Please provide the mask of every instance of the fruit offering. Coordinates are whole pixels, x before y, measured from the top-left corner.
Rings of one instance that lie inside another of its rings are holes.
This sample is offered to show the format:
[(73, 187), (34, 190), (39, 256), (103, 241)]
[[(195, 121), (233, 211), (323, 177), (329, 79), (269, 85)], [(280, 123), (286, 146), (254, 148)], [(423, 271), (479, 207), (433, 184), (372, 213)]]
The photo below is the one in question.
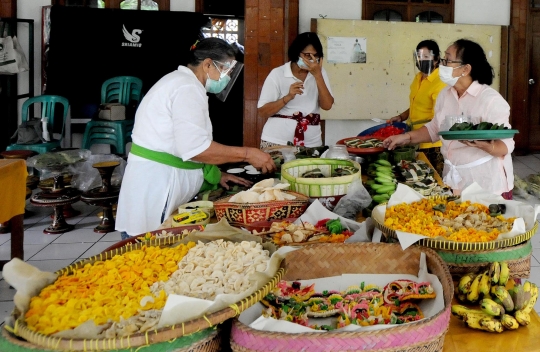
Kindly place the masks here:
[(451, 310), (452, 314), (465, 322), (468, 327), (493, 332), (502, 332), (506, 330), (514, 330), (521, 326), (527, 326), (530, 322), (530, 314), (538, 298), (538, 289), (537, 285), (528, 281), (522, 284), (510, 278), (510, 271), (507, 262), (493, 262), (488, 270), (481, 273), (469, 273), (463, 276), (456, 287), (456, 294), (459, 301), (466, 303), (472, 303), (480, 306), (476, 309), (457, 304), (452, 306)]

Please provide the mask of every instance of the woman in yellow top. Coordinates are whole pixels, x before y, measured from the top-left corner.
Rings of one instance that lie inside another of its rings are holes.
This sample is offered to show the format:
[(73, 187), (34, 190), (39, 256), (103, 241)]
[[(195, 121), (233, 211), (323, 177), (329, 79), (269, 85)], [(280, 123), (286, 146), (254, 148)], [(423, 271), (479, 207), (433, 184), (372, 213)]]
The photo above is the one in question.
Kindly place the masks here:
[[(408, 124), (415, 130), (419, 129), (432, 119), (434, 115), (434, 111), (438, 94), (446, 85), (439, 77), (439, 72), (440, 51), (437, 43), (433, 40), (424, 40), (417, 45), (415, 53), (415, 62), (416, 66), (420, 71), (416, 75), (410, 87), (410, 108), (398, 115), (391, 118), (391, 122), (402, 122), (408, 119)], [(419, 146), (420, 151), (424, 152), (428, 159), (441, 176), (444, 164), (444, 160), (440, 152), (441, 141), (434, 143), (421, 143)]]

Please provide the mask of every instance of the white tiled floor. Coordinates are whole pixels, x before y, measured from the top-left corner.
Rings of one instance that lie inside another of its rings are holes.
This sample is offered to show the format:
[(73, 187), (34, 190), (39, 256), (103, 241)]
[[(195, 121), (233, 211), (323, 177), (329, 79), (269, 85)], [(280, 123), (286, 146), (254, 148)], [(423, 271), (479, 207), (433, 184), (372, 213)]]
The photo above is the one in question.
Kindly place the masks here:
[[(94, 233), (93, 228), (99, 224), (100, 220), (97, 216), (99, 208), (78, 201), (73, 207), (82, 212), (79, 216), (65, 220), (70, 224), (75, 224), (75, 230), (59, 235), (46, 235), (41, 231), (51, 223), (51, 209), (34, 207), (28, 203), (26, 209), (32, 211), (34, 214), (24, 219), (25, 236), (24, 241), (24, 252), (26, 261), (42, 270), (55, 271), (69, 265), (75, 261), (95, 255), (99, 253), (116, 242), (120, 241), (120, 235), (117, 231), (106, 234)], [(514, 170), (517, 175), (523, 178), (530, 174), (540, 172), (540, 153), (524, 156), (514, 157)], [(13, 297), (15, 290), (10, 288), (0, 273), (0, 323), (4, 322), (4, 317), (10, 314), (13, 309)], [(540, 237), (538, 234), (532, 238), (533, 246), (533, 252), (530, 281), (540, 285)], [(0, 234), (0, 258), (5, 259), (10, 258), (10, 234)], [(521, 198), (515, 197), (516, 200), (540, 204), (540, 199), (535, 197), (525, 200)], [(540, 312), (540, 301), (535, 306), (536, 311)]]

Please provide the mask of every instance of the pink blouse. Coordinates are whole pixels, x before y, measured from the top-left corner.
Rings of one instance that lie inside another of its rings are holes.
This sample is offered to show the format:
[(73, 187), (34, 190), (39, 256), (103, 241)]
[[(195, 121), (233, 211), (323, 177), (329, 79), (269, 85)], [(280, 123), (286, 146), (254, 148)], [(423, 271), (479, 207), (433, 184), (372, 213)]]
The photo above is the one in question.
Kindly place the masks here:
[[(462, 96), (458, 98), (457, 91), (452, 87), (447, 87), (440, 92), (437, 100), (434, 119), (426, 124), (432, 141), (442, 140), (441, 152), (445, 159), (455, 166), (464, 165), (489, 156), (489, 154), (478, 148), (468, 146), (456, 140), (446, 140), (437, 135), (447, 115), (463, 115), (471, 117), (471, 123), (476, 124), (482, 122), (501, 123), (510, 128), (509, 120), (510, 106), (500, 94), (492, 88), (474, 81)], [(498, 195), (513, 189), (513, 168), (511, 154), (514, 149), (515, 143), (513, 138), (500, 140), (508, 147), (508, 153), (503, 157), (495, 157), (479, 165), (458, 169), (461, 180), (456, 190), (461, 191), (475, 181), (484, 189)], [(451, 167), (445, 163), (443, 177), (447, 175)]]

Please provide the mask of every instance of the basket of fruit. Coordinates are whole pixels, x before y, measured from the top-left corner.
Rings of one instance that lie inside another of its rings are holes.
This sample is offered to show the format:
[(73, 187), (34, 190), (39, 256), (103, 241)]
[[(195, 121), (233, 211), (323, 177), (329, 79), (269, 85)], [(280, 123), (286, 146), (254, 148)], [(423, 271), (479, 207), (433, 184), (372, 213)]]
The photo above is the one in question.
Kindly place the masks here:
[[(260, 327), (256, 328), (243, 319), (234, 319), (231, 334), (231, 346), (234, 351), (267, 351), (270, 345), (273, 351), (361, 351), (366, 350), (383, 352), (400, 351), (404, 352), (441, 351), (449, 324), (451, 303), (454, 290), (451, 276), (446, 265), (432, 249), (413, 247), (403, 251), (397, 244), (365, 243), (352, 244), (324, 244), (303, 247), (293, 252), (284, 259), (281, 266), (287, 271), (283, 279), (287, 281), (308, 280), (337, 277), (345, 273), (353, 275), (374, 274), (370, 277), (399, 273), (401, 275), (409, 274), (416, 277), (423, 253), (425, 253), (428, 272), (436, 276), (441, 286), (440, 298), (441, 306), (432, 316), (423, 319), (418, 317), (419, 311), (413, 304), (405, 304), (408, 316), (407, 321), (391, 320), (390, 325), (380, 329), (376, 328), (388, 323), (385, 318), (380, 321), (378, 314), (386, 315), (380, 305), (377, 312), (370, 310), (368, 302), (375, 301), (384, 297), (388, 300), (402, 300), (397, 296), (411, 292), (410, 298), (434, 294), (425, 282), (419, 285), (413, 284), (409, 281), (395, 282), (386, 286), (383, 292), (372, 285), (351, 287), (342, 295), (336, 291), (323, 291), (321, 295), (312, 294), (309, 286), (299, 290), (293, 281), (292, 287), (277, 285), (285, 296), (276, 298), (276, 302), (300, 296), (307, 299), (308, 305), (296, 304), (289, 309), (285, 321), (303, 325), (303, 330), (290, 330), (268, 331)], [(344, 300), (364, 297), (363, 303), (341, 315), (343, 324), (351, 323), (350, 329), (335, 331), (316, 331), (312, 329), (328, 330), (326, 326), (319, 325), (308, 330), (302, 317), (305, 310), (308, 317), (313, 313), (323, 318), (336, 309), (342, 309)], [(325, 297), (328, 297), (328, 304), (319, 304)]]
[(487, 269), (481, 272), (474, 271), (461, 276), (455, 290), (457, 299), (464, 304), (477, 306), (472, 308), (457, 304), (452, 305), (451, 313), (459, 319), (463, 320), (468, 327), (493, 332), (502, 332), (506, 330), (515, 330), (522, 326), (526, 326), (531, 322), (530, 313), (533, 309), (538, 297), (538, 289), (537, 285), (528, 281), (522, 283), (520, 279), (515, 280), (512, 278), (513, 274), (510, 270), (507, 262), (493, 262)]

